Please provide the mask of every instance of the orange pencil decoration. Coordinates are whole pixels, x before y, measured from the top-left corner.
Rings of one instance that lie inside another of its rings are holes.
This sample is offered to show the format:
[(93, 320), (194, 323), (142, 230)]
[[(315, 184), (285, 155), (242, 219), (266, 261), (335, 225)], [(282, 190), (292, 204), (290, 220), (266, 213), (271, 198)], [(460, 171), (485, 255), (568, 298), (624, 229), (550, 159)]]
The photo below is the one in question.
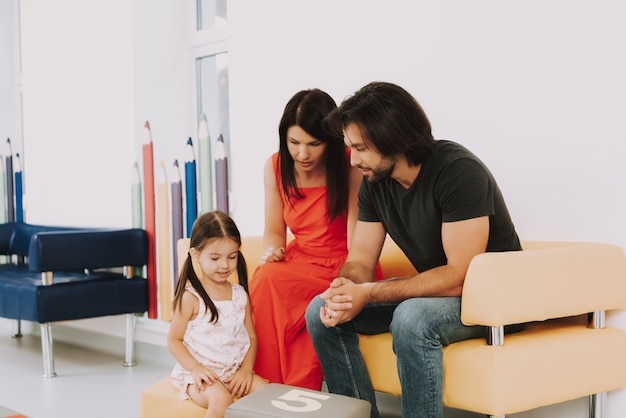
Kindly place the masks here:
[(170, 257), (170, 244), (171, 240), (170, 233), (169, 194), (165, 165), (164, 161), (161, 160), (157, 185), (157, 204), (158, 226), (157, 232), (158, 244), (159, 282), (158, 281), (159, 293), (160, 319), (167, 322), (171, 321), (172, 315), (171, 305), (172, 299), (172, 275)]
[(143, 155), (144, 191), (145, 228), (148, 239), (148, 258), (147, 265), (148, 297), (148, 318), (155, 319), (158, 317), (157, 303), (157, 286), (155, 237), (156, 227), (155, 212), (154, 167), (153, 146), (149, 122), (146, 121), (144, 127), (144, 142), (142, 147)]

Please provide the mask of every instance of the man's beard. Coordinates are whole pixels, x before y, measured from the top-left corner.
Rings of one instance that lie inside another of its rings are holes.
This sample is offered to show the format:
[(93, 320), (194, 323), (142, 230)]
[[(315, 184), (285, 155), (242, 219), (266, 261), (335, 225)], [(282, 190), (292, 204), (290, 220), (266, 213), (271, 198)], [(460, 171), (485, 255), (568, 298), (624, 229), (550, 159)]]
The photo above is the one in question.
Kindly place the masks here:
[(393, 171), (395, 167), (395, 160), (391, 158), (385, 158), (374, 168), (370, 168), (371, 174), (366, 177), (370, 183), (377, 183), (389, 177)]

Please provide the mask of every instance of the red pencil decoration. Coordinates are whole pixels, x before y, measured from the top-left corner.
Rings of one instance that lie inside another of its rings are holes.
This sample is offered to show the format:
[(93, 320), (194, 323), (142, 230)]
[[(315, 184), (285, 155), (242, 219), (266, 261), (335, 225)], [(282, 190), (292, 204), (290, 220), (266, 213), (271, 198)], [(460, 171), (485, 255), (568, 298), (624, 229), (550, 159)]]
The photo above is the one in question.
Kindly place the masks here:
[(6, 185), (7, 216), (7, 222), (13, 222), (15, 221), (14, 192), (14, 183), (13, 162), (11, 142), (9, 138), (7, 138), (6, 145), (5, 165)]
[[(174, 160), (173, 171), (171, 185), (172, 219), (172, 254), (177, 254), (177, 243), (179, 239), (183, 238), (183, 221), (182, 198), (182, 185), (179, 165), (177, 160)], [(178, 263), (178, 257), (174, 255), (173, 260), (174, 267), (173, 270), (175, 280), (173, 281), (176, 283), (179, 268)]]
[(171, 278), (172, 276), (170, 258), (170, 241), (171, 243), (170, 232), (169, 195), (166, 173), (165, 164), (162, 160), (159, 166), (159, 175), (157, 185), (157, 203), (158, 227), (157, 231), (158, 245), (159, 281), (159, 295), (160, 317), (163, 321), (170, 322), (172, 315), (171, 305), (172, 299), (172, 287)]
[(217, 141), (215, 161), (216, 179), (216, 191), (217, 209), (228, 214), (229, 212), (228, 187), (228, 170), (226, 149), (223, 137), (221, 133)]
[(156, 265), (156, 248), (155, 241), (156, 225), (155, 212), (154, 169), (153, 146), (149, 122), (146, 121), (144, 127), (144, 142), (142, 147), (143, 153), (144, 193), (145, 227), (148, 239), (148, 259), (147, 264), (148, 296), (148, 318), (155, 319), (158, 317), (157, 304), (157, 288)]

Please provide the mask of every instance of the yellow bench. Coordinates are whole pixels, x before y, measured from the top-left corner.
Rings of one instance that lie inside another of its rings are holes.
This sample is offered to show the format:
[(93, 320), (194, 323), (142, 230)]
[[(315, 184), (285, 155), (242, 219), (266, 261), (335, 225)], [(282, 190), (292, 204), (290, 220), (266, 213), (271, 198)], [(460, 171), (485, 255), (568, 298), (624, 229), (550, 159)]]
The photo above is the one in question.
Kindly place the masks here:
[[(464, 284), (461, 319), (465, 324), (488, 326), (493, 346), (483, 338), (454, 343), (444, 348), (444, 404), (449, 407), (500, 417), (590, 395), (590, 416), (599, 418), (603, 407), (604, 392), (626, 387), (626, 331), (604, 326), (604, 311), (626, 308), (626, 259), (622, 248), (610, 244), (587, 243), (523, 242), (525, 251), (481, 254), (472, 261)], [(360, 337), (360, 345), (375, 391), (400, 396), (401, 390), (389, 333)], [(206, 411), (189, 401), (179, 401), (176, 389), (167, 377), (142, 391), (141, 397), (141, 418), (156, 418), (178, 416), (201, 418)], [(392, 240), (387, 239), (380, 258), (385, 278), (411, 275), (415, 270)], [(258, 264), (262, 251), (262, 237), (244, 237), (242, 245), (250, 276)], [(503, 337), (503, 327), (508, 324), (530, 323), (523, 331)], [(189, 240), (183, 239), (179, 243), (178, 254), (186, 255)], [(591, 327), (587, 323), (587, 317), (592, 318)]]

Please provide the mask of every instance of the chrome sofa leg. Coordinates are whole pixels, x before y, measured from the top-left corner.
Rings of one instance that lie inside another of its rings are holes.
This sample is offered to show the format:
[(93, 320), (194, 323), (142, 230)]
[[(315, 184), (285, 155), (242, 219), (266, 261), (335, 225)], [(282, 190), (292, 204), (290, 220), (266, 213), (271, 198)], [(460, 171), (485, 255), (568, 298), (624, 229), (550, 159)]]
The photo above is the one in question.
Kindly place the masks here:
[(44, 369), (43, 378), (51, 378), (56, 377), (55, 369), (54, 365), (53, 342), (51, 330), (52, 323), (44, 323), (40, 325), (41, 331), (41, 337), (43, 360), (43, 365)]
[(18, 319), (13, 321), (13, 332), (12, 337), (14, 338), (18, 338), (23, 336), (21, 329), (21, 320)]
[(136, 365), (135, 342), (135, 327), (136, 317), (134, 313), (126, 314), (126, 325), (125, 348), (125, 359), (123, 365), (126, 367), (131, 367)]
[(606, 401), (606, 391), (601, 393), (593, 394), (589, 396), (589, 418), (604, 418), (605, 407)]

